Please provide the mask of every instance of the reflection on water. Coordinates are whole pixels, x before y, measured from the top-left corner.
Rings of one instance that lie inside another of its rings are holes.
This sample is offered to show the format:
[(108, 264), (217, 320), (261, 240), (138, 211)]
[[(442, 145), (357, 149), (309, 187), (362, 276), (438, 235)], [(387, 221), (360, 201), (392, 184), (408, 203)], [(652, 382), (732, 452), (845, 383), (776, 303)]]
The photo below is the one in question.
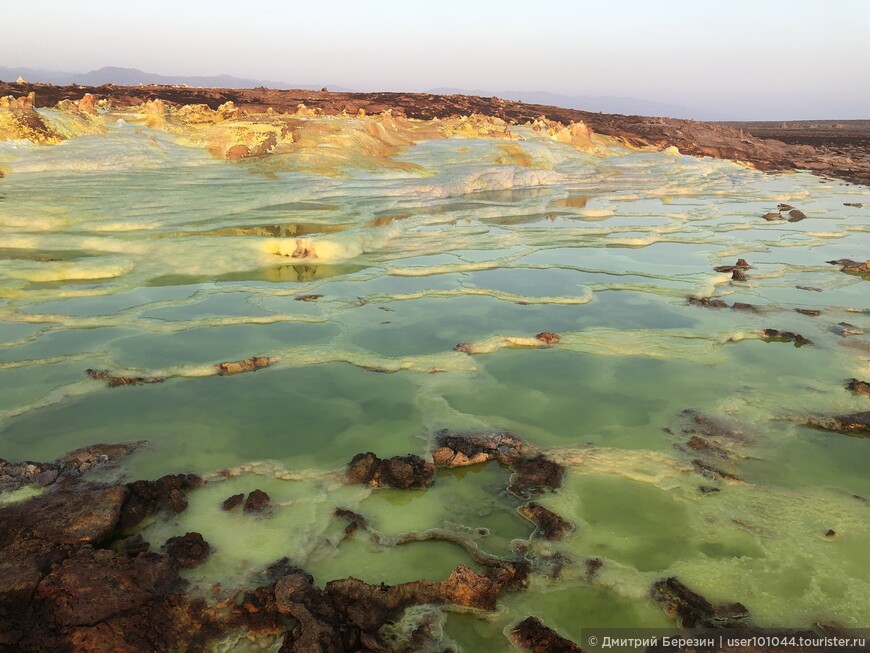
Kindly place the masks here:
[[(507, 471), (495, 464), (440, 476), (430, 491), (409, 493), (346, 488), (331, 474), (359, 451), (426, 454), (437, 429), (510, 429), (569, 465), (564, 489), (539, 500), (577, 526), (567, 540), (548, 546), (572, 559), (559, 582), (537, 578), (528, 591), (506, 596), (495, 616), (448, 615), (445, 633), (466, 651), (505, 651), (504, 627), (532, 613), (574, 638), (584, 626), (668, 624), (668, 619), (647, 596), (653, 580), (673, 574), (714, 601), (742, 601), (759, 625), (802, 626), (821, 621), (860, 626), (870, 598), (868, 441), (807, 429), (806, 417), (868, 410), (867, 398), (844, 390), (844, 378), (870, 379), (870, 294), (863, 278), (842, 273), (826, 260), (866, 258), (870, 239), (867, 221), (868, 192), (858, 187), (800, 174), (770, 176), (723, 161), (615, 150), (608, 157), (586, 154), (516, 129), (529, 140), (500, 149), (479, 141), (423, 142), (399, 155), (402, 165), (330, 178), (229, 165), (160, 137), (158, 149), (123, 129), (50, 148), (5, 149), (0, 214), (0, 445), (3, 458), (45, 460), (87, 443), (148, 439), (153, 447), (129, 461), (128, 475), (150, 477), (181, 470), (202, 473), (265, 459), (272, 465), (193, 493), (187, 513), (149, 526), (154, 541), (191, 530), (202, 531), (220, 554), (190, 577), (198, 584), (237, 579), (285, 554), (323, 581), (353, 574), (375, 582), (445, 577), (457, 563), (471, 564), (462, 549), (443, 543), (419, 543), (388, 550), (359, 538), (328, 547), (334, 505), (360, 511), (384, 534), (438, 527), (474, 531), (481, 549), (502, 556), (533, 531), (504, 489)], [(262, 486), (284, 507), (269, 528), (238, 538), (237, 516), (216, 511), (217, 498)], [(715, 448), (701, 454), (689, 444), (698, 427), (684, 410), (739, 423), (740, 440), (715, 435)], [(87, 367), (168, 379), (164, 384), (110, 389), (85, 377)], [(254, 373), (217, 378), (215, 363), (270, 356), (274, 364)], [(814, 343), (803, 347), (760, 339), (766, 327), (800, 334)], [(805, 216), (793, 222), (762, 219), (784, 201)], [(753, 265), (742, 280), (714, 270), (739, 258)], [(583, 562), (590, 555), (605, 561), (599, 576), (587, 579)], [(688, 296), (720, 298), (726, 309), (691, 305)], [(558, 332), (561, 341), (543, 346), (536, 333)], [(740, 480), (724, 480), (709, 468), (728, 470)]]

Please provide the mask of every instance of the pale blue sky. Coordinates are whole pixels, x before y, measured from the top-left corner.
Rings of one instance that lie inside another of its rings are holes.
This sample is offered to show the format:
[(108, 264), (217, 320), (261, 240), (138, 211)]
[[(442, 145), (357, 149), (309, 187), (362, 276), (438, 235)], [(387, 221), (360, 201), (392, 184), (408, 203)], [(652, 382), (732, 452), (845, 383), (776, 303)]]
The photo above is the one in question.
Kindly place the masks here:
[(161, 74), (209, 75), (225, 73), (238, 76), (300, 83), (339, 85), (364, 90), (424, 90), (441, 86), (467, 89), (547, 91), (569, 95), (614, 95), (635, 97), (749, 118), (870, 118), (870, 0), (649, 0), (597, 0), (593, 2), (477, 2), (454, 0), (422, 3), (372, 0), (285, 1), (111, 0), (42, 0), (38, 1), (0, 0), (0, 13), (4, 24), (0, 41), (0, 66), (45, 68), (81, 72), (110, 65), (137, 68)]

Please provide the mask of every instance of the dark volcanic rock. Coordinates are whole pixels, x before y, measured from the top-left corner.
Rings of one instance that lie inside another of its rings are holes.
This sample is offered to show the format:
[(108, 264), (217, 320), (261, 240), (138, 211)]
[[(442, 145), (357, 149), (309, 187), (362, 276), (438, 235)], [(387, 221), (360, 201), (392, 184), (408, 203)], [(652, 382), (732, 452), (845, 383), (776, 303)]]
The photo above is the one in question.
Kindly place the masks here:
[(795, 209), (788, 211), (789, 219), (788, 217), (789, 222), (797, 222), (806, 219), (806, 216), (802, 211)]
[(559, 334), (551, 332), (540, 332), (535, 336), (537, 340), (545, 344), (555, 344), (559, 342), (561, 338)]
[[(735, 469), (738, 462), (744, 458), (737, 450), (752, 439), (744, 425), (727, 418), (712, 416), (692, 410), (683, 410), (682, 417), (691, 420), (680, 430), (682, 434), (690, 436), (684, 444), (676, 445), (678, 449), (690, 453), (693, 457), (691, 462), (696, 472), (709, 479), (720, 481), (741, 481)], [(699, 489), (705, 493), (719, 489), (703, 487)]]
[(149, 384), (163, 383), (166, 379), (165, 377), (156, 376), (144, 377), (122, 376), (112, 375), (109, 370), (105, 370), (87, 369), (86, 372), (89, 377), (96, 380), (105, 380), (110, 388), (121, 386)]
[(864, 277), (870, 276), (870, 259), (862, 262), (849, 259), (841, 259), (837, 260), (826, 261), (830, 264), (841, 266), (842, 271), (849, 274), (853, 274)]
[[(186, 637), (178, 620), (182, 616), (171, 603), (182, 584), (168, 556), (147, 553), (148, 545), (140, 536), (117, 541), (126, 514), (146, 514), (159, 508), (165, 493), (160, 482), (142, 482), (96, 488), (79, 480), (86, 471), (109, 464), (113, 457), (126, 453), (126, 445), (80, 449), (52, 464), (64, 483), (59, 482), (45, 495), (0, 507), (0, 650), (24, 653), (48, 651), (87, 651), (96, 653), (120, 651), (143, 653), (172, 648)], [(184, 595), (177, 595), (186, 607)]]
[(215, 366), (218, 375), (224, 376), (228, 376), (246, 372), (256, 371), (263, 368), (268, 367), (272, 364), (272, 360), (268, 357), (260, 357), (254, 356), (240, 361), (228, 362), (222, 362)]
[(768, 329), (764, 329), (763, 334), (765, 340), (771, 342), (791, 342), (798, 348), (805, 345), (813, 345), (812, 341), (799, 334), (787, 331), (781, 331), (769, 328)]
[[(179, 475), (95, 489), (82, 485), (52, 489), (52, 494), (0, 507), (0, 651), (20, 653), (51, 651), (148, 653), (182, 650), (196, 651), (211, 650), (214, 642), (235, 631), (284, 637), (281, 651), (387, 651), (393, 643), (380, 634), (382, 626), (397, 619), (406, 607), (443, 604), (494, 611), (500, 592), (526, 587), (532, 564), (521, 556), (511, 561), (485, 553), (467, 535), (436, 529), (387, 538), (372, 530), (363, 516), (338, 508), (336, 512), (385, 547), (432, 540), (446, 541), (459, 546), (487, 571), (480, 574), (460, 564), (445, 581), (420, 580), (399, 585), (369, 584), (353, 578), (331, 581), (323, 590), (315, 586), (311, 576), (282, 559), (263, 572), (267, 584), (247, 591), (216, 587), (217, 608), (186, 592), (178, 570), (198, 565), (208, 557), (211, 548), (201, 535), (193, 532), (167, 540), (164, 554), (148, 552), (148, 544), (139, 535), (123, 539), (124, 529), (161, 510), (180, 511), (186, 507), (185, 491), (202, 483), (198, 477)], [(382, 460), (370, 453), (356, 457), (369, 481), (404, 486), (431, 482), (435, 466), (411, 455)], [(415, 616), (414, 630), (396, 651), (417, 651), (438, 640), (439, 621)], [(539, 522), (554, 532), (564, 530), (566, 522), (531, 505)], [(494, 454), (511, 461), (518, 455), (504, 439)], [(266, 494), (254, 490), (247, 498), (265, 506)], [(540, 458), (518, 460), (541, 465)], [(561, 567), (567, 560), (554, 555)]]
[(736, 302), (730, 307), (734, 310), (744, 311), (749, 312), (757, 312), (758, 308), (754, 305), (746, 303), (740, 302)]
[(373, 487), (391, 487), (401, 489), (422, 488), (434, 483), (434, 465), (413, 454), (409, 454), (405, 456), (397, 456), (387, 459), (381, 459), (371, 452), (357, 454), (348, 464), (346, 470), (346, 478), (350, 484), (364, 484)]
[(433, 454), (434, 464), (439, 467), (456, 467), (476, 464), (494, 460), (513, 469), (513, 473), (508, 490), (519, 497), (527, 498), (530, 492), (540, 492), (547, 489), (555, 490), (561, 487), (564, 470), (563, 466), (541, 454), (532, 454), (532, 450), (518, 437), (508, 432), (476, 433), (464, 434), (441, 431), (436, 438), (437, 447)]
[(274, 599), (278, 611), (295, 619), (297, 623), (286, 634), (281, 650), (285, 653), (302, 653), (358, 651), (386, 651), (387, 647), (379, 632), (382, 626), (408, 607), (426, 604), (449, 604), (488, 610), (495, 609), (497, 596), (505, 583), (479, 574), (460, 564), (445, 581), (420, 580), (391, 586), (384, 584), (372, 585), (354, 578), (330, 581), (323, 590), (316, 587), (311, 576), (305, 572), (297, 571), (287, 575), (275, 584)]
[(741, 258), (733, 265), (728, 265), (718, 266), (714, 268), (715, 271), (720, 273), (731, 272), (735, 270), (741, 270), (752, 269), (752, 267), (745, 259)]
[(173, 563), (182, 568), (191, 568), (202, 564), (209, 556), (211, 552), (211, 548), (200, 533), (193, 532), (189, 532), (183, 536), (178, 536), (170, 538), (165, 545), (165, 549), (169, 558)]
[(125, 486), (129, 489), (128, 497), (123, 507), (119, 525), (123, 529), (132, 527), (140, 523), (146, 516), (154, 514), (163, 510), (169, 510), (178, 514), (187, 508), (186, 490), (201, 486), (202, 481), (198, 476), (191, 474), (166, 475), (154, 481), (139, 480)]
[(730, 454), (723, 448), (698, 435), (693, 435), (686, 444), (691, 449), (695, 451), (707, 453), (716, 456), (724, 458), (730, 458)]
[(0, 651), (13, 650), (17, 649), (5, 649), (4, 645), (10, 646), (18, 642), (30, 628), (28, 621), (32, 599), (41, 580), (55, 566), (61, 563), (68, 555), (72, 547), (62, 546), (42, 540), (17, 539), (0, 548)]
[(336, 508), (333, 513), (337, 517), (347, 519), (350, 523), (345, 529), (345, 533), (348, 535), (352, 534), (357, 528), (361, 528), (365, 530), (369, 528), (368, 520), (362, 515), (356, 512), (342, 508)]
[(76, 473), (80, 475), (94, 469), (102, 469), (116, 467), (122, 459), (138, 451), (147, 445), (147, 441), (138, 441), (130, 443), (99, 444), (77, 449), (54, 461), (60, 468), (63, 474), (67, 476)]
[(720, 298), (709, 298), (705, 297), (701, 298), (695, 297), (689, 297), (688, 302), (693, 305), (701, 306), (711, 308), (728, 308), (728, 304)]
[(657, 581), (652, 586), (651, 595), (654, 600), (663, 605), (667, 613), (677, 618), (680, 626), (687, 628), (705, 627), (710, 628), (728, 628), (747, 625), (749, 614), (746, 608), (741, 603), (726, 604), (714, 606), (702, 596), (691, 590), (675, 577), (671, 577)]
[(857, 394), (862, 394), (866, 396), (870, 397), (870, 383), (869, 383), (853, 378), (848, 381), (847, 386), (846, 384), (847, 389)]
[(225, 511), (230, 511), (236, 508), (244, 502), (245, 495), (242, 493), (233, 495), (224, 500), (221, 505), (221, 509)]
[(518, 496), (525, 497), (531, 492), (536, 493), (546, 490), (555, 490), (561, 487), (563, 476), (565, 471), (563, 466), (542, 455), (538, 455), (532, 458), (524, 458), (513, 464), (514, 473), (511, 478), (509, 490)]
[(846, 337), (854, 335), (862, 335), (865, 331), (853, 325), (845, 322), (840, 322), (829, 329), (833, 333), (842, 337)]
[(60, 473), (55, 469), (46, 469), (35, 476), (34, 483), (37, 487), (46, 487), (56, 481)]
[(168, 593), (178, 587), (178, 577), (166, 560), (152, 554), (133, 559), (108, 550), (95, 550), (86, 548), (79, 551), (72, 557), (66, 560), (41, 583), (37, 594), (40, 600), (47, 604), (54, 621), (64, 626), (93, 626), (115, 615), (132, 610), (142, 610), (158, 596)]
[(536, 502), (530, 502), (519, 509), (519, 513), (538, 527), (536, 535), (548, 540), (558, 540), (563, 538), (567, 534), (573, 530), (573, 525), (555, 513)]
[(737, 281), (744, 281), (748, 279), (744, 271), (740, 269), (734, 269), (732, 272), (732, 280)]
[(497, 460), (505, 465), (512, 466), (522, 458), (527, 448), (524, 442), (513, 434), (508, 432), (474, 433), (464, 434), (441, 431), (436, 438), (436, 443), (438, 447), (433, 454), (434, 463), (440, 467), (455, 467), (476, 464), (490, 460)]
[(271, 581), (276, 581), (286, 576), (300, 572), (305, 573), (303, 570), (291, 563), (289, 557), (284, 557), (265, 567), (264, 574), (267, 579)]
[(246, 513), (261, 513), (270, 507), (271, 500), (268, 494), (258, 489), (256, 489), (249, 493), (244, 503), (243, 510)]
[(144, 447), (147, 443), (143, 441), (138, 442), (90, 446), (78, 449), (63, 456), (51, 463), (32, 462), (28, 461), (14, 463), (0, 459), (0, 491), (14, 490), (24, 486), (33, 484), (39, 487), (45, 487), (56, 483), (65, 487), (71, 487), (86, 479), (87, 475), (117, 467), (121, 459)]
[(313, 584), (313, 578), (307, 573), (300, 571), (286, 576), (277, 582), (274, 590), (276, 607), (280, 613), (293, 617), (297, 622), (286, 634), (279, 652), (284, 653), (339, 653), (346, 650), (358, 650), (360, 633), (358, 627), (351, 629), (346, 627), (341, 616), (332, 604), (328, 595)]
[(719, 466), (714, 465), (709, 462), (699, 459), (693, 459), (692, 465), (699, 474), (711, 479), (716, 480), (739, 481), (739, 477), (733, 473), (723, 469)]
[[(504, 584), (502, 580), (481, 575), (463, 565), (458, 565), (446, 580), (438, 582), (427, 580), (414, 581), (393, 586), (383, 585), (370, 585), (353, 578), (332, 581), (326, 584), (326, 591), (333, 599), (334, 603), (346, 610), (363, 599), (373, 609), (375, 614), (382, 611), (388, 613), (414, 604), (435, 603), (444, 603), (486, 610), (495, 610), (498, 595)], [(357, 621), (370, 621), (371, 617), (363, 609)]]
[(42, 463), (26, 462), (15, 463), (0, 459), (0, 491), (10, 491), (18, 489), (24, 486), (33, 484), (41, 487), (50, 483), (43, 483), (39, 480), (49, 481), (53, 472), (56, 480), (58, 471), (55, 465)]
[(571, 641), (561, 636), (552, 629), (544, 625), (538, 618), (530, 616), (516, 625), (511, 632), (511, 638), (516, 645), (535, 653), (582, 653), (581, 648)]
[(17, 651), (70, 651), (144, 653), (174, 649), (180, 643), (179, 626), (171, 605), (173, 593), (181, 586), (177, 574), (163, 557), (150, 554), (132, 558), (107, 550), (84, 548), (62, 563), (43, 580), (34, 596), (33, 607), (39, 617), (17, 645)]
[(133, 536), (119, 540), (115, 548), (130, 557), (135, 557), (142, 553), (148, 552), (150, 548), (150, 543), (144, 540), (141, 534), (137, 534)]
[(825, 418), (816, 418), (808, 420), (808, 425), (825, 430), (834, 431), (860, 437), (866, 437), (870, 436), (870, 411), (866, 411), (847, 415)]
[(109, 488), (78, 492), (59, 492), (38, 497), (0, 509), (0, 545), (11, 540), (16, 534), (60, 544), (76, 544), (97, 542), (108, 536), (116, 527), (128, 492), (124, 486), (114, 486)]
[(604, 561), (600, 558), (596, 557), (592, 557), (585, 560), (586, 574), (587, 579), (590, 580), (596, 576), (604, 565)]
[(821, 310), (811, 309), (796, 308), (795, 311), (803, 315), (814, 317), (817, 317), (821, 315)]

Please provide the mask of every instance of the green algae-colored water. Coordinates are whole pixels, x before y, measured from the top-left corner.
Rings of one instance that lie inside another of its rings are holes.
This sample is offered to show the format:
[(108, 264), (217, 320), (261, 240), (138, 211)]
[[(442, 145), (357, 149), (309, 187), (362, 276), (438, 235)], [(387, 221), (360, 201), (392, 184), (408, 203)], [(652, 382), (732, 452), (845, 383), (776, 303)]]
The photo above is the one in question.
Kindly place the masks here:
[[(503, 595), (496, 614), (446, 612), (443, 637), (465, 651), (510, 651), (506, 629), (531, 613), (575, 640), (585, 627), (669, 625), (671, 621), (648, 596), (653, 581), (672, 574), (713, 601), (741, 601), (761, 626), (806, 626), (819, 621), (866, 627), (870, 592), (870, 441), (806, 428), (806, 418), (868, 410), (870, 400), (844, 390), (845, 378), (870, 379), (870, 337), (861, 333), (842, 337), (840, 322), (870, 333), (870, 285), (825, 263), (838, 258), (865, 259), (870, 248), (870, 194), (867, 189), (804, 174), (766, 175), (728, 162), (616, 149), (597, 157), (517, 129), (536, 169), (496, 164), (500, 151), (489, 142), (452, 139), (419, 143), (399, 157), (427, 169), (425, 174), (349, 171), (339, 178), (273, 171), (266, 162), (224, 163), (161, 134), (119, 123), (106, 135), (80, 137), (52, 147), (0, 142), (0, 320), (0, 458), (48, 460), (87, 443), (148, 440), (152, 445), (124, 463), (129, 479), (193, 471), (211, 478), (175, 520), (148, 522), (142, 532), (156, 547), (171, 536), (199, 530), (216, 550), (208, 564), (185, 573), (202, 592), (246, 582), (283, 555), (322, 582), (352, 575), (372, 583), (446, 578), (457, 564), (476, 565), (462, 548), (434, 540), (383, 548), (360, 534), (346, 539), (333, 508), (353, 508), (386, 536), (438, 527), (470, 535), (485, 552), (506, 556), (535, 529), (516, 512), (522, 502), (505, 491), (510, 471), (495, 464), (442, 472), (428, 491), (371, 490), (343, 485), (338, 472), (356, 452), (428, 455), (436, 431), (508, 429), (568, 466), (563, 489), (538, 500), (576, 525), (565, 541), (532, 545), (570, 559), (558, 579), (535, 576), (528, 591)], [(740, 481), (700, 476), (685, 445), (696, 413), (728, 426), (726, 466)], [(222, 512), (223, 498), (256, 488), (269, 492), (275, 506), (268, 518)], [(86, 376), (87, 367), (168, 379), (163, 384), (111, 388)], [(214, 364), (255, 355), (273, 357), (273, 366), (246, 375), (214, 376)], [(755, 311), (704, 308), (686, 298), (712, 296), (755, 305)], [(784, 201), (802, 210), (806, 220), (769, 223), (760, 218)], [(814, 344), (800, 347), (759, 337), (765, 327), (800, 333)], [(754, 265), (742, 283), (712, 269), (740, 257)], [(549, 348), (531, 346), (540, 331), (558, 332), (562, 342)], [(605, 561), (598, 575), (588, 579), (584, 561), (592, 555)], [(292, 258), (298, 234), (317, 257)], [(471, 344), (472, 356), (452, 349), (459, 342)]]

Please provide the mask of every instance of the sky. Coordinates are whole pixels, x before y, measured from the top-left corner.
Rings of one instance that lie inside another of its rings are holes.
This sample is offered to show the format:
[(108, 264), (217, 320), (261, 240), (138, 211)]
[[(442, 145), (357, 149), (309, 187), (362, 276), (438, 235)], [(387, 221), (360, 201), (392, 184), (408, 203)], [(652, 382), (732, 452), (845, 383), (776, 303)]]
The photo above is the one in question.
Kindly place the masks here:
[(314, 0), (203, 1), (43, 0), (36, 2), (0, 0), (0, 15), (5, 23), (0, 41), (0, 66), (83, 72), (107, 66), (131, 67), (167, 75), (231, 75), (299, 84), (336, 85), (362, 90), (420, 91), (442, 87), (499, 91), (546, 91), (565, 95), (633, 97), (746, 119), (870, 118), (870, 0), (585, 0), (543, 2), (447, 0), (437, 2)]

